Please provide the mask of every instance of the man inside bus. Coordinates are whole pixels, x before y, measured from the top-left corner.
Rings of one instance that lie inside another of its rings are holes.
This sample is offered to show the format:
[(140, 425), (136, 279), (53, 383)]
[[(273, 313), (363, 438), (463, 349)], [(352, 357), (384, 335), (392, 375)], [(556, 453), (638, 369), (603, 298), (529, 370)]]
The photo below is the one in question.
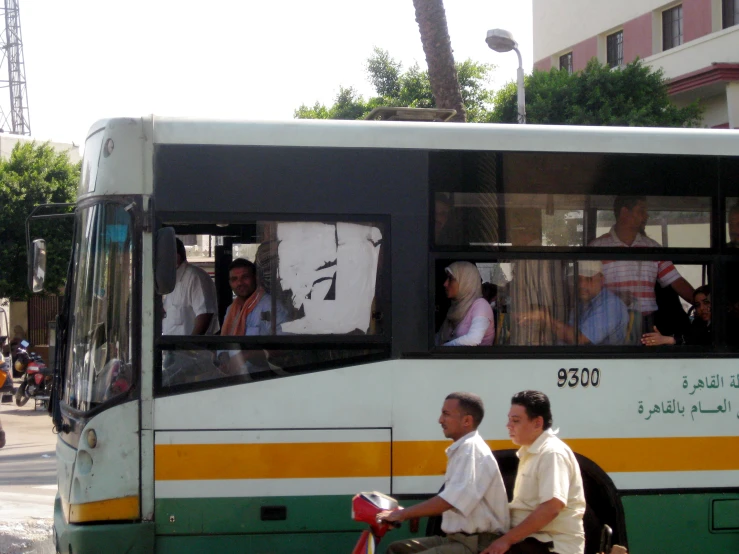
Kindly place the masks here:
[(182, 241), (177, 237), (176, 242), (176, 282), (174, 290), (163, 298), (164, 318), (162, 324), (162, 335), (212, 335), (218, 333), (219, 325), (217, 315), (217, 297), (215, 285), (207, 272), (198, 267), (188, 263), (186, 250)]
[[(242, 258), (235, 258), (229, 266), (229, 284), (236, 297), (226, 312), (221, 332), (221, 336), (263, 336), (273, 334), (273, 322), (275, 327), (275, 332), (279, 334), (279, 326), (287, 320), (287, 311), (277, 302), (273, 321), (271, 297), (259, 283), (256, 266), (253, 262)], [(221, 352), (218, 356), (222, 369), (230, 373), (242, 373), (253, 365), (267, 366), (264, 352), (260, 350), (249, 351)]]
[(586, 506), (584, 490), (579, 465), (572, 450), (551, 431), (552, 421), (551, 405), (548, 398), (542, 391), (521, 391), (512, 397), (507, 427), (512, 442), (520, 447), (517, 453), (519, 461), (512, 500), (510, 506), (512, 528), (483, 551), (483, 554), (583, 554), (585, 545), (583, 518)]
[[(655, 313), (658, 309), (654, 287), (657, 282), (662, 288), (670, 287), (687, 302), (692, 303), (694, 289), (678, 272), (670, 261), (647, 261), (623, 260), (621, 261), (606, 261), (603, 265), (603, 273), (606, 287), (621, 297), (630, 309), (642, 315), (635, 322), (638, 326), (635, 335), (641, 340), (641, 329), (645, 332), (653, 330)], [(646, 236), (645, 227), (649, 217), (646, 196), (620, 196), (615, 199), (614, 206), (615, 223), (609, 232), (591, 241), (589, 246), (630, 248), (649, 247), (661, 247), (659, 243)]]
[(599, 261), (583, 261), (578, 263), (578, 276), (577, 293), (579, 297), (577, 319), (577, 327), (574, 313), (570, 315), (568, 323), (554, 319), (544, 310), (536, 310), (519, 315), (518, 320), (521, 325), (548, 320), (547, 325), (551, 327), (559, 342), (566, 344), (620, 345), (624, 344), (628, 318), (627, 308), (620, 298), (604, 287), (603, 264)]
[(443, 490), (430, 499), (410, 507), (381, 512), (377, 517), (378, 521), (397, 522), (423, 517), (442, 515), (441, 529), (446, 533), (446, 537), (437, 536), (397, 541), (388, 546), (387, 554), (400, 554), (424, 552), (428, 554), (477, 554), (509, 529), (509, 513), (505, 486), (496, 461), (489, 447), (477, 431), (484, 415), (484, 406), (480, 397), (472, 393), (458, 392), (448, 395), (444, 402), (439, 422), (445, 437), (455, 442), (445, 450), (448, 459)]

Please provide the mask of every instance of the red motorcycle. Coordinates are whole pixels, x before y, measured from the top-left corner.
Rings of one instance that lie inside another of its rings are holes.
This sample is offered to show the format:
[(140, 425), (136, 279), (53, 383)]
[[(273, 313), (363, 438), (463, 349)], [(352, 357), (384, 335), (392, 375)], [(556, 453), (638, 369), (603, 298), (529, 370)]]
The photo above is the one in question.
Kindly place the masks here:
[(377, 547), (387, 531), (398, 526), (377, 521), (377, 516), (381, 511), (399, 509), (398, 502), (393, 498), (378, 492), (364, 492), (354, 496), (352, 500), (352, 516), (353, 520), (368, 524), (371, 529), (363, 531), (351, 554), (375, 554)]
[(15, 359), (15, 368), (25, 367), (23, 379), (15, 394), (15, 402), (17, 406), (24, 406), (30, 398), (40, 401), (44, 404), (49, 401), (52, 382), (53, 377), (51, 369), (47, 367), (42, 358), (37, 354), (27, 352), (28, 342), (22, 341), (20, 346), (17, 351)]

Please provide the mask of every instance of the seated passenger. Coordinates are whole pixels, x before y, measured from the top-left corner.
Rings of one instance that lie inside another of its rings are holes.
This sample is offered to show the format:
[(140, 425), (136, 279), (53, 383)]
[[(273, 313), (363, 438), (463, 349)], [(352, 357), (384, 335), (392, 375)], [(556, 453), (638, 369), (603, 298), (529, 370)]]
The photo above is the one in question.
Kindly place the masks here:
[(711, 314), (711, 294), (709, 285), (705, 285), (695, 289), (693, 304), (695, 311), (694, 318), (687, 332), (683, 334), (676, 334), (673, 336), (661, 334), (656, 326), (653, 327), (654, 331), (649, 333), (645, 333), (642, 337), (642, 343), (647, 346), (672, 345), (678, 344), (701, 345), (710, 345), (712, 341)]
[(545, 310), (537, 310), (522, 314), (518, 318), (522, 326), (533, 322), (548, 322), (560, 342), (567, 344), (624, 345), (628, 318), (627, 308), (620, 298), (605, 288), (602, 263), (598, 261), (585, 261), (578, 264), (578, 304), (577, 322), (579, 326), (579, 333), (577, 332), (574, 312), (570, 317), (567, 323), (554, 319)]
[(445, 293), (452, 302), (445, 319), (436, 338), (436, 344), (444, 346), (467, 346), (492, 345), (495, 334), (495, 327), (493, 313), (491, 306), (482, 296), (480, 275), (476, 266), (468, 262), (454, 262), (444, 270), (447, 277), (444, 283)]
[[(259, 283), (255, 264), (243, 258), (236, 258), (229, 266), (229, 283), (236, 297), (228, 308), (225, 315), (221, 335), (226, 336), (239, 336), (268, 335), (272, 333), (272, 304), (271, 297)], [(287, 315), (283, 307), (277, 302), (275, 323), (277, 327), (286, 321)]]
[[(273, 318), (276, 333), (279, 334), (281, 324), (287, 321), (287, 313), (280, 303), (276, 303), (276, 314), (272, 315), (272, 297), (259, 285), (255, 263), (242, 258), (233, 259), (229, 267), (229, 284), (236, 297), (227, 309), (221, 331), (221, 336), (262, 336), (272, 334)], [(228, 352), (219, 352), (218, 357), (220, 368), (228, 374), (248, 374), (258, 371), (267, 370), (270, 366), (267, 352), (262, 350), (237, 350)]]

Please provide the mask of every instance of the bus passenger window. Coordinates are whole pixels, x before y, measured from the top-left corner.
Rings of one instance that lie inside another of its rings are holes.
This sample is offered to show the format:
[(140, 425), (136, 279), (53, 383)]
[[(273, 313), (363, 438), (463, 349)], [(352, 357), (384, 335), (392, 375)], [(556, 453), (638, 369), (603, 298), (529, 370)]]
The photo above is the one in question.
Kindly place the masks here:
[[(230, 224), (173, 223), (180, 234), (189, 234), (195, 237), (193, 245), (188, 247), (189, 259), (201, 266), (201, 272), (214, 274), (220, 324), (220, 338), (194, 337), (187, 341), (162, 339), (161, 386), (166, 387), (237, 377), (244, 381), (287, 375), (333, 366), (351, 365), (388, 356), (390, 337), (386, 335), (382, 316), (387, 298), (383, 291), (384, 224), (372, 222), (261, 221)], [(304, 348), (306, 335), (313, 335), (310, 348)], [(343, 345), (341, 336), (353, 337), (350, 345)], [(254, 342), (257, 337), (270, 337), (270, 343)], [(376, 335), (376, 340), (360, 341), (358, 337)], [(320, 335), (326, 335), (325, 345), (321, 345)]]
[[(680, 340), (690, 334), (691, 318), (702, 317), (703, 312), (687, 313), (694, 303), (686, 304), (669, 284), (664, 285), (658, 280), (649, 282), (654, 284), (635, 287), (633, 282), (609, 281), (609, 272), (623, 267), (638, 276), (647, 275), (664, 263), (669, 264), (691, 290), (700, 287), (711, 272), (708, 265), (684, 264), (675, 267), (669, 262), (635, 260), (604, 261), (590, 260), (515, 259), (475, 264), (445, 260), (437, 260), (437, 273), (443, 275), (445, 295), (452, 305), (447, 309), (442, 298), (437, 298), (437, 305), (447, 315), (436, 331), (436, 345), (487, 345), (491, 343), (469, 339), (483, 329), (474, 327), (473, 322), (483, 316), (476, 303), (482, 303), (476, 289), (481, 280), (497, 287), (496, 305), (490, 330), (493, 335), (492, 344), (503, 346), (625, 346), (658, 345), (644, 342), (645, 334), (655, 332), (678, 337), (677, 344), (697, 344), (692, 339)], [(467, 286), (459, 279), (469, 279)]]

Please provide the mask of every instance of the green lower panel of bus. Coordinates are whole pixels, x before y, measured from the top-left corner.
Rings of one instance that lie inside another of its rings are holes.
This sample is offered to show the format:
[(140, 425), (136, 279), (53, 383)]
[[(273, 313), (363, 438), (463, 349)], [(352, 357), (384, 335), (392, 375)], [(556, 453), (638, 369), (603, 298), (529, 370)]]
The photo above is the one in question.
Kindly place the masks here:
[(351, 519), (351, 497), (346, 495), (325, 496), (259, 497), (164, 499), (156, 499), (155, 508), (156, 531), (158, 535), (206, 534), (259, 533), (283, 533), (356, 531), (364, 528)]
[(704, 493), (706, 494), (675, 494), (628, 496), (621, 497), (625, 513), (630, 554), (647, 554), (667, 552), (676, 554), (685, 553), (739, 553), (739, 494)]
[[(239, 552), (295, 552), (296, 544), (300, 545), (300, 552), (349, 552), (366, 526), (351, 519), (351, 495), (328, 495), (324, 496), (223, 498), (160, 499), (155, 502), (155, 515), (157, 539), (157, 552), (227, 552), (232, 548)], [(424, 535), (426, 520), (422, 520), (416, 533), (411, 533), (407, 524), (402, 529), (394, 530), (388, 535), (388, 541)], [(406, 501), (403, 505), (412, 505), (414, 501)]]

